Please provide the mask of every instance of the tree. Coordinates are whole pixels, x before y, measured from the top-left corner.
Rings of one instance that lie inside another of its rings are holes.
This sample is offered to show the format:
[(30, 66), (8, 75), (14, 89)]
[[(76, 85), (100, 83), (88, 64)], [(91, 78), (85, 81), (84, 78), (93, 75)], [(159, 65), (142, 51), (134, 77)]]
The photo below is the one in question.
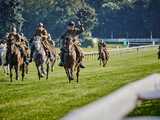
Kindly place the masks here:
[(97, 21), (96, 16), (95, 10), (87, 6), (84, 8), (82, 8), (78, 10), (76, 14), (77, 20), (78, 20), (82, 23), (83, 23), (84, 26), (87, 31), (89, 31), (93, 29), (95, 24), (96, 24)]
[(22, 16), (23, 9), (22, 4), (23, 6), (23, 1), (21, 0), (1, 0), (0, 3), (0, 8), (1, 14), (0, 19), (1, 17), (0, 22), (1, 22), (0, 25), (3, 29), (3, 31), (0, 31), (4, 34), (5, 32), (9, 32), (12, 26), (13, 26), (17, 27), (19, 32), (23, 29), (22, 28), (24, 20)]

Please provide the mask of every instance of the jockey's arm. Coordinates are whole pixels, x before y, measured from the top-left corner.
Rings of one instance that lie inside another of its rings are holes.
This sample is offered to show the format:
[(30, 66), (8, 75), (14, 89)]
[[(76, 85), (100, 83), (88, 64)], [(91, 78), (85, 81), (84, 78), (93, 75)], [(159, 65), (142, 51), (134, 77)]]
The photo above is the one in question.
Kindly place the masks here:
[(77, 28), (76, 29), (76, 34), (78, 35), (82, 33), (82, 31), (83, 33), (85, 29), (84, 29), (83, 25), (81, 25)]
[(29, 46), (29, 42), (28, 42), (27, 38), (24, 37), (23, 39), (26, 46), (28, 47)]

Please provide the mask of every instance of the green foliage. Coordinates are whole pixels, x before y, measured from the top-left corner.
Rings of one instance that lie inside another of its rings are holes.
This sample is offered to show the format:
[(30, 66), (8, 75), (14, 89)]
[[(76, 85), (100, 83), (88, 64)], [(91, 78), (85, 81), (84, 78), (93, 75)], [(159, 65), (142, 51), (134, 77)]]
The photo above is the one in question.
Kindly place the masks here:
[(82, 22), (86, 30), (88, 30), (88, 31), (93, 29), (95, 24), (96, 24), (96, 20), (97, 22), (96, 18), (96, 14), (94, 9), (89, 7), (89, 6), (84, 7), (86, 8), (82, 8), (77, 11), (76, 15), (79, 21), (80, 20)]
[[(36, 1), (30, 0), (28, 3), (28, 0), (25, 0), (25, 4), (24, 9), (25, 7), (24, 16), (26, 20), (27, 18), (27, 20), (24, 26), (25, 32), (30, 35), (32, 34), (31, 31), (33, 31), (35, 28), (36, 24), (38, 24), (38, 22), (44, 22), (44, 23), (47, 27), (49, 31), (52, 34), (56, 37), (58, 37), (63, 33), (67, 23), (71, 20), (78, 21), (76, 20), (81, 20), (81, 22), (85, 24), (86, 30), (88, 30), (93, 29), (95, 22), (95, 20), (96, 18), (94, 9), (89, 6), (85, 5), (85, 8), (84, 6), (84, 2), (83, 2), (80, 0), (46, 0), (45, 2), (41, 0)], [(81, 17), (77, 16), (77, 12), (78, 14), (80, 10), (85, 10), (86, 13), (89, 13), (89, 16)]]
[[(96, 10), (98, 21), (97, 26), (92, 30), (94, 36), (103, 37), (110, 37), (111, 32), (115, 32), (114, 37), (126, 37), (126, 32), (129, 32), (128, 37), (149, 37), (149, 33), (153, 30), (154, 36), (154, 37), (158, 37), (158, 32), (160, 31), (160, 27), (158, 22), (160, 19), (159, 15), (158, 15), (160, 3), (158, 0), (105, 0), (99, 1), (97, 0), (93, 1), (87, 0), (88, 4), (90, 4)], [(115, 34), (118, 33), (120, 34)]]
[(17, 27), (19, 32), (20, 30), (21, 32), (21, 29), (23, 25), (24, 20), (22, 16), (23, 9), (22, 4), (23, 6), (23, 1), (19, 0), (4, 0), (0, 1), (0, 8), (1, 14), (0, 18), (1, 18), (0, 20), (1, 24), (0, 24), (3, 30), (1, 31), (2, 33), (10, 31), (10, 30), (13, 25)]
[(84, 41), (83, 43), (82, 41), (82, 47), (86, 47), (87, 48), (92, 47), (93, 48), (95, 46), (93, 41), (92, 37), (86, 37)]
[(87, 48), (93, 48), (97, 47), (97, 41), (96, 40), (98, 39), (94, 38), (93, 39), (92, 33), (88, 31), (85, 31), (83, 34), (83, 38), (82, 47)]

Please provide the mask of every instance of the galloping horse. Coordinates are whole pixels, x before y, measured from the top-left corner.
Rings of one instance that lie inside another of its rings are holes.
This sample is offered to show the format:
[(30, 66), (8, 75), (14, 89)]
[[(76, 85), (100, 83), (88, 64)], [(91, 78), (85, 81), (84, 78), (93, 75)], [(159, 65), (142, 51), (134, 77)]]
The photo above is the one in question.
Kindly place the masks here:
[[(54, 65), (56, 59), (54, 54), (53, 56), (53, 52), (50, 54), (52, 54), (52, 58), (51, 60), (49, 55), (47, 55), (41, 42), (41, 37), (39, 36), (35, 36), (33, 42), (34, 51), (33, 53), (33, 57), (37, 68), (39, 80), (46, 75), (46, 79), (48, 79), (49, 70), (50, 68), (50, 63), (52, 68)], [(46, 71), (44, 67), (44, 66), (46, 63)], [(52, 69), (51, 67), (51, 71)]]
[(21, 51), (19, 47), (20, 46), (15, 43), (12, 43), (10, 47), (8, 59), (10, 72), (10, 80), (12, 83), (12, 78), (13, 74), (12, 71), (13, 67), (14, 67), (16, 74), (16, 80), (20, 79), (19, 78), (19, 72), (21, 68), (22, 72), (22, 81), (24, 79), (25, 73), (25, 69), (24, 56)]
[(104, 49), (107, 49), (102, 46), (104, 45), (100, 45), (99, 48), (99, 55), (100, 65), (100, 67), (103, 62), (103, 67), (105, 67), (109, 59), (109, 54), (107, 50), (106, 51), (105, 53)]
[(67, 37), (65, 38), (66, 48), (67, 52), (64, 53), (64, 68), (66, 72), (67, 76), (69, 80), (69, 84), (71, 81), (72, 80), (74, 80), (74, 71), (76, 71), (77, 82), (78, 84), (79, 78), (80, 67), (81, 57), (80, 59), (76, 53), (76, 49), (74, 44), (73, 41), (72, 37)]

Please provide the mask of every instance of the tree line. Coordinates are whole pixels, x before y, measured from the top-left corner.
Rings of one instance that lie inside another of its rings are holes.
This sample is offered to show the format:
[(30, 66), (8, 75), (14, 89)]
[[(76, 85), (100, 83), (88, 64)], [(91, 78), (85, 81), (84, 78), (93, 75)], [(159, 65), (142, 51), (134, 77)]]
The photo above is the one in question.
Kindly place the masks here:
[(0, 35), (3, 36), (7, 32), (9, 32), (12, 26), (16, 26), (19, 32), (22, 32), (29, 37), (31, 37), (34, 31), (36, 26), (39, 22), (43, 22), (48, 30), (54, 37), (54, 38), (58, 38), (64, 31), (69, 20), (79, 21), (83, 24), (87, 32), (91, 32), (93, 36), (103, 38), (108, 38), (112, 35), (116, 37), (130, 37), (128, 38), (137, 37), (149, 37), (151, 32), (153, 33), (153, 37), (160, 37), (159, 33), (160, 31), (160, 23), (159, 25), (160, 17), (160, 0), (0, 0)]

